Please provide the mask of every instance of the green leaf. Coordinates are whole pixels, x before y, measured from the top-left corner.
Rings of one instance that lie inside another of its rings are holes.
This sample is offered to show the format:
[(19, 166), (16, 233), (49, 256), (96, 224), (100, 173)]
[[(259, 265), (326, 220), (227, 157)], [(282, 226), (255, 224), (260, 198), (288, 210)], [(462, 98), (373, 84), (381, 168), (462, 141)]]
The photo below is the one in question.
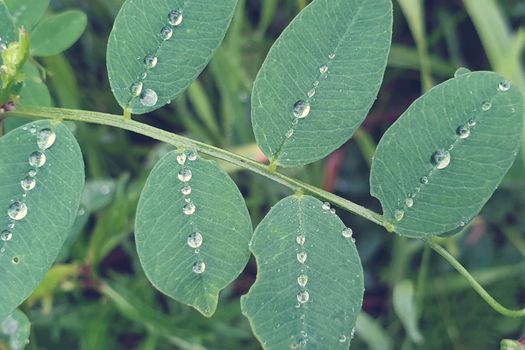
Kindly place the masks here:
[[(38, 121), (17, 129), (0, 138), (0, 208), (4, 208), (0, 217), (0, 291), (0, 320), (12, 312), (38, 285), (55, 259), (75, 220), (84, 182), (84, 169), (81, 152), (75, 139), (65, 125), (46, 121)], [(56, 140), (49, 148), (44, 150), (37, 145), (37, 138), (41, 129), (51, 129), (56, 135)], [(29, 165), (28, 158), (46, 162), (41, 167)], [(40, 151), (46, 157), (29, 157)], [(36, 169), (36, 174), (29, 174), (31, 169)], [(21, 186), (22, 181), (28, 190), (24, 190)]]
[(51, 98), (49, 90), (44, 82), (43, 82), (37, 67), (33, 63), (28, 62), (24, 66), (23, 70), (25, 75), (24, 84), (21, 93), (21, 100), (20, 104), (24, 106), (34, 106), (51, 107)]
[[(523, 99), (518, 89), (512, 86), (508, 91), (501, 91), (499, 85), (507, 88), (505, 79), (492, 72), (464, 73), (435, 87), (415, 102), (385, 134), (379, 144), (373, 161), (371, 173), (371, 193), (381, 201), (385, 217), (393, 223), (395, 231), (405, 236), (419, 237), (447, 232), (463, 226), (475, 216), (492, 194), (513, 162), (520, 144), (523, 110)], [(437, 165), (434, 161), (434, 154), (439, 151), (444, 156), (450, 155), (450, 162), (447, 167), (446, 159)]]
[(80, 37), (86, 28), (87, 22), (87, 18), (85, 14), (78, 10), (70, 10), (46, 18), (33, 30), (30, 36), (31, 46), (31, 54), (34, 56), (50, 56), (58, 54), (64, 51), (73, 45)]
[(4, 349), (3, 343), (7, 344), (9, 350), (23, 350), (29, 342), (30, 331), (31, 327), (30, 321), (24, 313), (17, 309), (1, 321), (0, 322), (0, 348)]
[(17, 40), (17, 32), (14, 25), (11, 13), (3, 0), (0, 0), (0, 43), (6, 44), (6, 45), (13, 41)]
[[(126, 0), (116, 19), (108, 42), (107, 67), (112, 90), (119, 104), (137, 114), (141, 114), (160, 108), (185, 90), (204, 68), (223, 38), (233, 15), (236, 0), (167, 0), (151, 2), (150, 0)], [(156, 58), (156, 66), (148, 68), (143, 61), (149, 55)], [(179, 24), (173, 11), (180, 11), (182, 20)], [(139, 88), (134, 89), (137, 94), (132, 94), (132, 85)], [(160, 32), (164, 30), (166, 34), (164, 40)], [(173, 12), (171, 24), (168, 18)]]
[(406, 280), (399, 283), (394, 287), (393, 296), (393, 304), (395, 312), (401, 321), (408, 335), (415, 344), (420, 345), (425, 341), (419, 330), (417, 320), (417, 314), (415, 296), (414, 288), (411, 281)]
[(238, 276), (245, 266), (249, 257), (248, 244), (252, 234), (252, 228), (250, 218), (242, 196), (232, 180), (215, 163), (199, 158), (192, 161), (193, 152), (179, 154), (175, 151), (167, 154), (153, 169), (142, 192), (137, 211), (135, 234), (138, 253), (143, 267), (149, 279), (155, 287), (167, 295), (179, 301), (194, 307), (208, 318), (213, 314), (217, 306), (219, 292)]
[(38, 22), (45, 12), (49, 5), (50, 0), (5, 0), (5, 2), (10, 11), (16, 28), (19, 28), (23, 26), (25, 30), (30, 31), (34, 25)]
[[(388, 0), (315, 0), (297, 16), (274, 44), (257, 76), (252, 97), (252, 123), (257, 142), (266, 156), (281, 166), (298, 166), (321, 159), (339, 147), (351, 137), (366, 116), (375, 99), (384, 74), (391, 40), (392, 14), (392, 3)], [(302, 119), (294, 117), (295, 106), (300, 100), (309, 105), (302, 113), (297, 113)]]
[(326, 349), (347, 348), (353, 336), (353, 329), (362, 304), (363, 292), (363, 273), (359, 257), (353, 239), (341, 220), (328, 209), (327, 205), (310, 196), (289, 196), (273, 207), (257, 228), (251, 243), (251, 250), (256, 258), (258, 267), (257, 281), (252, 287), (249, 293), (241, 298), (241, 309), (250, 321), (253, 331), (265, 349), (295, 349), (301, 346), (313, 349)]
[(390, 350), (393, 348), (392, 343), (393, 343), (391, 338), (387, 331), (383, 329), (379, 323), (366, 313), (362, 312), (358, 315), (356, 326), (356, 333), (359, 339), (363, 340), (368, 346), (370, 350)]

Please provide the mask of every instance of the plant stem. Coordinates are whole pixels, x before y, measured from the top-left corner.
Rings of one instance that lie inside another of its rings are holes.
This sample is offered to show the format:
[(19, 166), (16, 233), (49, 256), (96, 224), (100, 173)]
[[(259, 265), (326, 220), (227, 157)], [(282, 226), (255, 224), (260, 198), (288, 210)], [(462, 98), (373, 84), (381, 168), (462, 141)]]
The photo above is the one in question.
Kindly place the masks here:
[(470, 285), (483, 299), (486, 303), (496, 311), (501, 314), (507, 317), (525, 317), (525, 309), (516, 310), (512, 310), (507, 308), (502, 305), (491, 296), (474, 278), (461, 264), (458, 260), (457, 260), (446, 250), (441, 246), (434, 242), (429, 240), (428, 243), (431, 248), (440, 255), (462, 275), (467, 280)]
[(332, 203), (348, 211), (386, 228), (391, 231), (392, 226), (383, 216), (353, 202), (311, 185), (289, 177), (271, 169), (267, 166), (245, 157), (207, 144), (142, 123), (116, 115), (87, 111), (56, 108), (32, 107), (19, 107), (14, 111), (6, 113), (6, 117), (13, 116), (37, 119), (47, 119), (79, 121), (111, 126), (134, 132), (178, 147), (193, 148), (202, 153), (215, 158), (223, 160), (266, 177), (291, 189), (295, 192), (309, 193)]

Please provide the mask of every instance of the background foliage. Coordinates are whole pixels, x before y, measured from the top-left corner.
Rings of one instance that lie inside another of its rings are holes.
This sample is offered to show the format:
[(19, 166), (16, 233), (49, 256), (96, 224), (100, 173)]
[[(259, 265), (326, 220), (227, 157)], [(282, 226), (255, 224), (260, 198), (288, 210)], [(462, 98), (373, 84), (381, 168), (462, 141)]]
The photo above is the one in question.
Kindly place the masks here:
[[(234, 284), (222, 293), (217, 313), (210, 319), (157, 293), (143, 275), (133, 243), (133, 222), (139, 194), (154, 163), (171, 148), (134, 134), (102, 126), (77, 124), (74, 131), (85, 156), (87, 187), (82, 199), (81, 213), (57, 264), (42, 284), (22, 307), (32, 322), (31, 341), (27, 348), (135, 349), (259, 349), (246, 320), (240, 312), (239, 296), (246, 293), (255, 278), (255, 266), (252, 261)], [(327, 159), (286, 173), (380, 211), (380, 204), (369, 195), (369, 166), (373, 149), (388, 126), (427, 88), (452, 76), (457, 67), (466, 66), (473, 70), (494, 69), (505, 75), (518, 85), (522, 83), (523, 52), (525, 29), (518, 26), (525, 21), (525, 4), (519, 0), (428, 0), (419, 8), (420, 1), (394, 1), (394, 44), (384, 82), (372, 111), (355, 137)], [(365, 274), (364, 314), (360, 316), (352, 349), (496, 349), (501, 338), (519, 338), (523, 333), (525, 325), (521, 319), (506, 319), (493, 312), (441, 258), (424, 252), (422, 242), (387, 236), (381, 228), (354, 216), (340, 212), (343, 221), (353, 229)], [(186, 93), (161, 110), (138, 118), (145, 122), (260, 159), (250, 127), (250, 93), (255, 76), (271, 44), (307, 1), (241, 0), (226, 38), (208, 67)], [(480, 215), (460, 234), (443, 242), (505, 305), (517, 306), (525, 302), (519, 295), (525, 284), (524, 273), (525, 241), (521, 233), (525, 227), (525, 185), (523, 163), (518, 161)], [(45, 69), (45, 76), (32, 75), (46, 81), (54, 106), (122, 113), (111, 93), (105, 67), (105, 50), (113, 20), (122, 4), (122, 0), (53, 0), (49, 11), (56, 12), (74, 8), (87, 13), (88, 27), (84, 35), (66, 54), (39, 58), (35, 63)], [(271, 206), (289, 193), (281, 186), (225, 165), (243, 192), (255, 226)], [(518, 34), (511, 37), (506, 31), (507, 26)]]

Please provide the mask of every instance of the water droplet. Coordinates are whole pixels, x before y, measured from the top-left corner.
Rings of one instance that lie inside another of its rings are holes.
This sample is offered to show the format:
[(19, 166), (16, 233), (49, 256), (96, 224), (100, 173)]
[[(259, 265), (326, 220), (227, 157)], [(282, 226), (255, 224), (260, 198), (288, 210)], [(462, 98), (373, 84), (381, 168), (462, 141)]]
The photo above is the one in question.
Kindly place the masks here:
[(191, 180), (192, 176), (192, 173), (190, 169), (181, 169), (178, 173), (178, 179), (183, 182), (187, 182)]
[(420, 179), (420, 183), (424, 185), (427, 184), (428, 184), (429, 180), (427, 176), (422, 176)]
[(413, 206), (414, 202), (415, 201), (411, 198), (406, 198), (405, 201), (405, 205), (409, 208), (411, 208)]
[(306, 118), (310, 112), (310, 104), (307, 102), (303, 100), (299, 100), (294, 104), (293, 109), (293, 113), (295, 117), (299, 119)]
[(31, 177), (29, 176), (21, 180), (21, 187), (26, 191), (30, 191), (35, 188), (36, 184), (36, 181), (34, 177)]
[(35, 169), (31, 169), (28, 171), (28, 175), (31, 177), (35, 177), (37, 175), (37, 171)]
[(10, 241), (12, 238), (12, 232), (8, 230), (4, 230), (0, 235), (0, 240), (5, 241)]
[(146, 79), (148, 75), (147, 71), (144, 71), (141, 76), (142, 81), (143, 80)]
[(172, 10), (168, 15), (168, 22), (173, 26), (178, 26), (182, 23), (183, 19), (182, 11), (180, 9), (178, 10)]
[(193, 161), (197, 160), (198, 154), (197, 156), (197, 152), (193, 151), (189, 151), (187, 155), (187, 157), (189, 161)]
[(158, 62), (158, 58), (155, 55), (151, 54), (147, 54), (149, 55), (145, 56), (144, 60), (143, 60), (146, 67), (150, 69), (155, 67), (156, 66)]
[(467, 123), (469, 127), (474, 127), (476, 124), (477, 123), (475, 119), (474, 118), (470, 118), (472, 119), (469, 119)]
[(0, 53), (4, 52), (7, 48), (7, 46), (4, 42), (0, 42)]
[(336, 212), (335, 208), (331, 208), (330, 211), (331, 214), (335, 214)]
[(44, 165), (46, 162), (46, 158), (45, 154), (39, 151), (34, 151), (29, 157), (29, 163), (30, 165), (38, 168), (44, 166)]
[(329, 202), (324, 202), (322, 205), (322, 209), (326, 211), (329, 211), (331, 208), (331, 206)]
[(299, 252), (297, 255), (297, 260), (302, 264), (304, 264), (307, 258), (307, 253), (305, 252)]
[(191, 186), (187, 185), (186, 185), (181, 189), (181, 193), (186, 196), (190, 195), (192, 191), (192, 190)]
[(192, 248), (198, 248), (202, 245), (203, 241), (203, 237), (201, 233), (197, 232), (194, 232), (188, 236), (187, 240), (187, 244)]
[(38, 147), (42, 150), (46, 150), (48, 149), (55, 143), (56, 139), (56, 133), (52, 130), (48, 128), (44, 128), (44, 129), (39, 130), (37, 134), (37, 143)]
[(293, 129), (289, 129), (286, 134), (285, 136), (287, 137), (285, 138), (289, 138), (293, 136), (294, 131)]
[(297, 294), (297, 299), (299, 302), (299, 303), (303, 304), (309, 301), (309, 295), (308, 291), (302, 291)]
[(344, 228), (342, 232), (342, 236), (346, 238), (351, 238), (353, 235), (353, 230), (351, 228), (347, 227), (345, 228)]
[(297, 279), (298, 285), (304, 288), (308, 282), (308, 276), (304, 274), (301, 274)]
[(186, 203), (183, 207), (183, 213), (188, 216), (192, 215), (195, 213), (196, 209), (196, 207), (193, 202), (188, 202), (190, 203)]
[(180, 165), (184, 165), (186, 162), (187, 157), (185, 153), (180, 153), (182, 154), (178, 154), (176, 158), (177, 159), (177, 163)]
[(18, 201), (12, 202), (8, 209), (8, 216), (13, 220), (14, 220), (18, 221), (23, 219), (27, 216), (28, 209), (25, 203)]
[(402, 210), (396, 210), (394, 213), (394, 219), (397, 221), (401, 221), (403, 219), (404, 215), (404, 211)]
[(322, 65), (319, 69), (320, 73), (322, 74), (326, 74), (328, 71), (328, 66), (326, 65)]
[(317, 80), (315, 82), (314, 80), (313, 86), (316, 87), (321, 83)]
[(37, 128), (36, 126), (31, 126), (31, 128), (29, 130), (31, 134), (36, 134)]
[(305, 236), (303, 235), (298, 235), (296, 238), (296, 240), (297, 244), (302, 245), (300, 246), (304, 245), (305, 241)]
[(503, 80), (505, 81), (500, 82), (498, 86), (498, 90), (501, 92), (505, 92), (509, 90), (511, 86), (511, 82), (507, 80)]
[(469, 137), (470, 135), (470, 130), (467, 126), (463, 125), (462, 125), (458, 127), (456, 131), (457, 136), (461, 139), (465, 139)]
[(192, 268), (193, 272), (197, 274), (202, 274), (205, 270), (206, 266), (204, 262), (203, 261), (199, 261), (195, 263), (194, 264)]
[(454, 76), (456, 78), (460, 76), (471, 72), (470, 70), (464, 67), (460, 67), (455, 71)]
[(158, 99), (157, 93), (154, 90), (150, 89), (145, 89), (140, 95), (140, 102), (145, 106), (153, 106), (157, 103)]
[(167, 26), (166, 26), (162, 28), (159, 34), (161, 38), (165, 41), (170, 39), (171, 38), (173, 34), (173, 30), (171, 27)]
[(339, 340), (340, 343), (342, 343), (346, 342), (347, 338), (345, 335), (341, 335), (338, 340)]
[(290, 346), (290, 349), (295, 350), (299, 348), (299, 344), (298, 344), (294, 342), (294, 344), (293, 342)]
[(445, 169), (450, 164), (451, 158), (450, 154), (448, 151), (444, 150), (439, 150), (435, 152), (434, 152), (431, 158), (432, 164), (438, 169)]
[(330, 58), (328, 59), (334, 59), (336, 55), (335, 53), (331, 53), (328, 57)]
[(487, 111), (491, 109), (492, 105), (493, 104), (489, 101), (485, 101), (483, 102), (481, 107), (483, 111)]
[(308, 94), (308, 98), (312, 98), (316, 93), (316, 90), (315, 89), (311, 89), (310, 91), (309, 89), (307, 96)]
[(140, 95), (142, 91), (143, 87), (143, 83), (141, 82), (136, 82), (132, 84), (130, 88), (130, 91), (133, 97), (136, 97)]

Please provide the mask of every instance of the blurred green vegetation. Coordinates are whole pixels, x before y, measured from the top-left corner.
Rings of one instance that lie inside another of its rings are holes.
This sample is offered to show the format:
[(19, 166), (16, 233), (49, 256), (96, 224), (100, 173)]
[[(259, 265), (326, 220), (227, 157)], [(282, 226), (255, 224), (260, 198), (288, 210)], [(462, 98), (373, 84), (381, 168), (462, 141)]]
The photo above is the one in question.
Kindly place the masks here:
[[(84, 153), (88, 182), (78, 220), (58, 262), (41, 286), (22, 307), (32, 322), (31, 349), (260, 349), (246, 320), (240, 313), (239, 296), (246, 292), (255, 279), (256, 267), (252, 261), (241, 276), (222, 294), (218, 311), (211, 319), (156, 292), (146, 279), (139, 264), (132, 237), (135, 209), (142, 186), (154, 163), (171, 148), (143, 137), (103, 126), (76, 124), (75, 132)], [(362, 128), (353, 139), (325, 160), (299, 169), (285, 170), (288, 174), (380, 211), (379, 203), (369, 195), (369, 162), (376, 144), (389, 125), (426, 89), (453, 76), (460, 65), (473, 70), (498, 70), (525, 91), (523, 49), (525, 42), (525, 2), (521, 0), (395, 0), (394, 38), (388, 69), (377, 101)], [(518, 339), (525, 333), (525, 322), (520, 319), (506, 319), (489, 308), (441, 258), (425, 250), (422, 242), (395, 237), (363, 219), (338, 211), (345, 223), (353, 228), (365, 269), (366, 288), (363, 312), (352, 349), (496, 349), (502, 338)], [(208, 67), (186, 93), (161, 110), (139, 117), (140, 121), (260, 159), (250, 126), (250, 91), (257, 72), (267, 52), (278, 35), (308, 0), (239, 0), (238, 9), (226, 38)], [(525, 255), (525, 182), (523, 162), (518, 161), (499, 189), (478, 217), (458, 235), (446, 239), (442, 242), (503, 304), (516, 307), (524, 304), (525, 266), (522, 262)], [(53, 105), (122, 114), (109, 89), (105, 64), (105, 52), (108, 34), (123, 0), (52, 0), (50, 13), (73, 8), (83, 10), (88, 16), (88, 29), (79, 42), (64, 54), (35, 60), (45, 73), (42, 77), (50, 89)], [(278, 199), (288, 194), (286, 189), (263, 178), (225, 165), (244, 194), (255, 226)], [(394, 287), (399, 298), (394, 306)]]

